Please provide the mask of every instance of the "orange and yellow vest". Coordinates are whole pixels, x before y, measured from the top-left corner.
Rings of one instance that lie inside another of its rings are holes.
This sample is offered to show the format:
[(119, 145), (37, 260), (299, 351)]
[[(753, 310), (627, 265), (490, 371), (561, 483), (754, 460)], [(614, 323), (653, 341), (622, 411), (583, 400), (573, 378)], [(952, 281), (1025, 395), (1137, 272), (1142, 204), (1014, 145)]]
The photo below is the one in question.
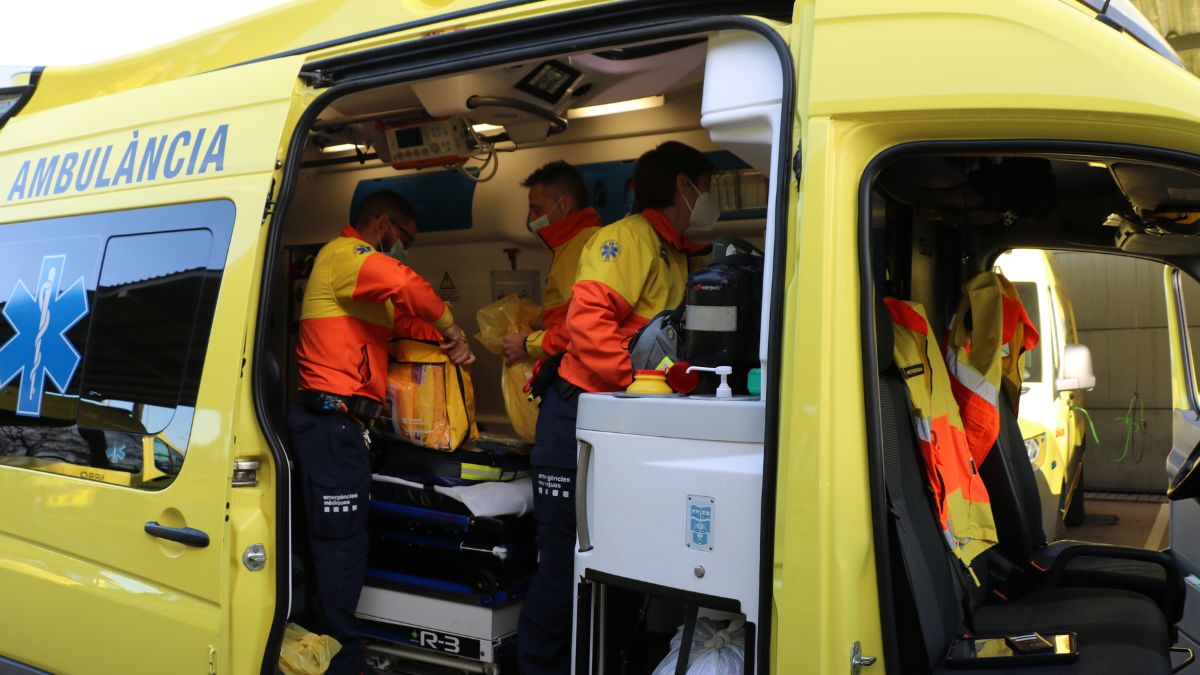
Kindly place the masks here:
[(375, 249), (360, 238), (356, 230), (347, 224), (339, 236), (320, 249), (304, 292), (299, 327), (299, 381), (302, 388), (344, 396), (360, 395), (383, 403), (386, 394), (388, 341), (393, 332), (396, 316), (401, 314), (432, 323), (439, 331), (454, 323), (450, 310), (427, 282), (409, 267)]
[(665, 309), (675, 307), (682, 301), (689, 270), (689, 254), (705, 248), (681, 237), (658, 209), (646, 209), (640, 214), (634, 214), (607, 226), (590, 238), (583, 250), (566, 322), (569, 344), (559, 368), (559, 376), (588, 392), (620, 391), (627, 388), (633, 376), (629, 354), (624, 345), (627, 339), (654, 316)]
[(972, 457), (946, 370), (922, 306), (918, 303), (885, 298), (894, 326), (894, 359), (908, 389), (914, 423), (924, 461), (926, 479), (932, 490), (943, 534), (951, 552), (969, 569), (971, 561), (998, 541), (988, 493)]
[(977, 466), (982, 466), (984, 460), (996, 442), (1000, 430), (999, 397), (1001, 385), (1007, 390), (1008, 399), (1015, 415), (1019, 402), (1024, 354), (1037, 344), (1039, 337), (1020, 301), (1015, 286), (1001, 275), (993, 272), (982, 272), (964, 284), (964, 292), (947, 335), (944, 356), (954, 395), (959, 405), (969, 448)]
[(538, 231), (538, 235), (553, 253), (543, 303), (543, 329), (530, 333), (526, 339), (526, 351), (535, 358), (542, 358), (563, 352), (566, 348), (568, 340), (565, 324), (583, 249), (595, 232), (599, 231), (603, 224), (598, 213), (591, 207), (576, 212)]

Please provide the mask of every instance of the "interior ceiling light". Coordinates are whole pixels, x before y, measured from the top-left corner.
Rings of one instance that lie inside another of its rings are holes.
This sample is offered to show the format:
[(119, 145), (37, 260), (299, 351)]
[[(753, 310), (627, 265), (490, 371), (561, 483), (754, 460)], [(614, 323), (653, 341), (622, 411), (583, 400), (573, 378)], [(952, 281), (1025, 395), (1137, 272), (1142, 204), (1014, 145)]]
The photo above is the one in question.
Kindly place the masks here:
[(1107, 170), (1108, 166), (1105, 162), (1092, 161), (1088, 161), (1087, 164), (1088, 166), (1096, 168), (1103, 168)]
[(499, 132), (504, 131), (504, 126), (482, 123), (472, 125), (472, 129), (477, 133), (481, 134), (486, 133)]
[(339, 144), (337, 145), (332, 145), (321, 148), (321, 153), (336, 153), (347, 152), (357, 150), (365, 152), (366, 150), (366, 146), (351, 144)]
[(614, 114), (659, 107), (665, 105), (665, 96), (659, 95), (605, 104), (571, 109), (567, 111), (567, 119), (576, 119)]

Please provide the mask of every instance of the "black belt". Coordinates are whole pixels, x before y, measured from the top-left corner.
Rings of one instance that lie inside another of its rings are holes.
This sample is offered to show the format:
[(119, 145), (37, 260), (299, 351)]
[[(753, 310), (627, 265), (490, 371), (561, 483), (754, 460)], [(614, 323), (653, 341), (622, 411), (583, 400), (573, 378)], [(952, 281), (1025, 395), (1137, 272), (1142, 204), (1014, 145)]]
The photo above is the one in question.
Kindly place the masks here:
[(384, 406), (373, 399), (361, 396), (353, 396), (347, 397), (314, 390), (300, 389), (300, 401), (305, 407), (314, 412), (321, 413), (340, 413), (348, 415), (365, 426), (370, 426), (374, 421), (384, 411)]
[(578, 399), (579, 395), (584, 392), (581, 388), (574, 384), (563, 378), (559, 378), (554, 384), (560, 396), (564, 401), (571, 402)]

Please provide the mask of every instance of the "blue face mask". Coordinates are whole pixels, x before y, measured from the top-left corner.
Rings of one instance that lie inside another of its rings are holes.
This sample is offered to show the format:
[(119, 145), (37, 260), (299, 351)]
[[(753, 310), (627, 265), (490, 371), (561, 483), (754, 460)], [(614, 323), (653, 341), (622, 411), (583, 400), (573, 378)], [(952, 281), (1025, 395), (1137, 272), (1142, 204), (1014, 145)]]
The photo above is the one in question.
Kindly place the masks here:
[(397, 238), (395, 242), (386, 253), (391, 257), (403, 263), (408, 264), (408, 259), (407, 250), (401, 238)]

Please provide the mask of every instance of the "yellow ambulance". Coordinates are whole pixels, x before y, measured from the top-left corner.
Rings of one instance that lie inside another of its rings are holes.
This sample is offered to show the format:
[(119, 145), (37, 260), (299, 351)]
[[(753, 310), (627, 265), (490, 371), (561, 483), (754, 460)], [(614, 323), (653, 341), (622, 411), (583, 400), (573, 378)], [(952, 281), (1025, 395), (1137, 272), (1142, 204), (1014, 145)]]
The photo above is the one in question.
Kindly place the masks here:
[[(505, 287), (537, 296), (550, 254), (526, 228), (525, 175), (556, 158), (582, 167), (596, 206), (610, 222), (629, 211), (631, 160), (668, 139), (709, 152), (723, 218), (711, 235), (744, 238), (764, 252), (760, 336), (761, 394), (736, 399), (581, 397), (578, 516), (572, 673), (648, 672), (671, 659), (671, 636), (726, 626), (695, 644), (692, 662), (737, 647), (735, 673), (943, 673), (948, 662), (1003, 657), (1016, 670), (1032, 657), (963, 636), (1054, 636), (1051, 672), (1168, 672), (1200, 638), (1195, 587), (1181, 577), (1200, 562), (1193, 450), (1200, 435), (1200, 404), (1177, 278), (1200, 273), (1200, 84), (1128, 3), (1093, 0), (747, 0), (742, 2), (654, 0), (299, 0), (158, 48), (86, 67), (7, 69), (0, 101), (0, 673), (273, 673), (302, 588), (289, 515), (294, 496), (284, 415), (296, 391), (295, 330), (307, 259), (346, 223), (356, 198), (387, 185), (415, 202), (423, 228), (410, 263), (444, 295), (465, 325)], [(1036, 493), (988, 485), (999, 539), (989, 569), (966, 570), (949, 555), (927, 498), (881, 297), (920, 302), (935, 334), (947, 328), (963, 282), (1015, 247), (1099, 251), (1162, 260), (1168, 267), (1175, 416), (1170, 551), (1045, 547)], [(467, 603), (450, 587), (414, 592), (406, 577), (370, 576), (358, 609), (377, 672), (510, 672), (517, 598)], [(183, 462), (151, 480), (125, 480), (115, 438), (168, 438)], [(480, 430), (506, 431), (497, 357), (482, 355), (473, 372)], [(619, 596), (646, 611), (629, 640), (606, 609)], [(1085, 555), (1122, 564), (1081, 574), (1058, 565)]]
[(1077, 409), (1083, 405), (1082, 389), (1073, 388), (1078, 384), (1060, 382), (1058, 376), (1068, 350), (1078, 351), (1079, 343), (1072, 303), (1057, 275), (1049, 254), (1040, 250), (1020, 249), (1007, 252), (997, 259), (996, 266), (1014, 285), (1031, 320), (1041, 336), (1041, 342), (1025, 357), (1024, 390), (1021, 395), (1021, 429), (1029, 459), (1039, 470), (1038, 486), (1042, 501), (1043, 528), (1049, 533), (1059, 533), (1063, 525), (1076, 526), (1082, 524), (1084, 511), (1083, 490), (1083, 465), (1086, 439)]

